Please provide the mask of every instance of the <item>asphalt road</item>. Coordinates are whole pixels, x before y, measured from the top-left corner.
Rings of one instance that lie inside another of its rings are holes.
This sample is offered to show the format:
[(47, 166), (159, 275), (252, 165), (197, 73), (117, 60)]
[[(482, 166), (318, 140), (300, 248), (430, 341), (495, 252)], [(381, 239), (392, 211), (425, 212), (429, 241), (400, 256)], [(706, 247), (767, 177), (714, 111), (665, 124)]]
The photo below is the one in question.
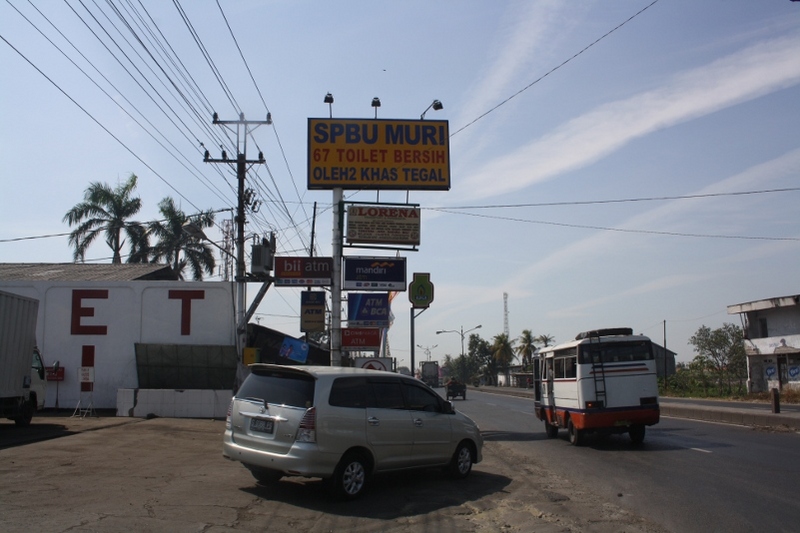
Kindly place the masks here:
[[(56, 438), (7, 446), (0, 451), (0, 527), (3, 532), (81, 532), (156, 531), (212, 533), (238, 531), (317, 532), (466, 533), (525, 532), (660, 533), (666, 531), (554, 473), (532, 454), (519, 452), (519, 435), (506, 431), (488, 431), (483, 460), (466, 480), (457, 481), (444, 476), (439, 469), (377, 476), (366, 495), (353, 503), (334, 500), (318, 479), (286, 478), (271, 486), (258, 485), (242, 465), (224, 460), (221, 455), (222, 421), (181, 419), (87, 418), (51, 417), (35, 419), (34, 426), (20, 433), (48, 431)], [(0, 422), (0, 441), (19, 428)], [(480, 401), (470, 400), (462, 405), (478, 405)]]
[(549, 470), (671, 531), (705, 533), (709, 531), (723, 531), (727, 533), (773, 531), (797, 531), (797, 517), (800, 513), (800, 501), (796, 496), (797, 480), (800, 473), (800, 435), (794, 432), (767, 431), (744, 427), (667, 418), (647, 430), (645, 445), (638, 449), (631, 446), (627, 434), (592, 440), (588, 446), (577, 448), (569, 445), (565, 431), (556, 440), (546, 439), (543, 424), (532, 415), (531, 399), (483, 393), (470, 390), (471, 400), (457, 406), (478, 422), (485, 433), (506, 432), (506, 438), (516, 440), (518, 452), (531, 455), (543, 461)]

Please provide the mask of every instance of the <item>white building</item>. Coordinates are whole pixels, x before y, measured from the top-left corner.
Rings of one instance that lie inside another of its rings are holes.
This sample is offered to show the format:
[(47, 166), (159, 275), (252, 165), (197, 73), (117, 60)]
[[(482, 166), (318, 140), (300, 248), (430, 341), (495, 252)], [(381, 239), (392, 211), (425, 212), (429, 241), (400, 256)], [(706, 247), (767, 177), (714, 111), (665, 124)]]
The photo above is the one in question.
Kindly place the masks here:
[(747, 358), (748, 372), (748, 392), (763, 392), (776, 388), (791, 387), (800, 388), (800, 295), (790, 295), (727, 306), (728, 314), (741, 314), (744, 337), (744, 344)]
[(169, 268), (163, 265), (9, 264), (0, 264), (0, 289), (39, 300), (37, 341), (48, 368), (57, 360), (64, 369), (63, 381), (49, 383), (45, 407), (75, 408), (80, 403), (92, 402), (93, 408), (116, 408), (118, 389), (231, 389), (237, 363), (233, 284), (226, 282), (189, 282), (175, 280)]

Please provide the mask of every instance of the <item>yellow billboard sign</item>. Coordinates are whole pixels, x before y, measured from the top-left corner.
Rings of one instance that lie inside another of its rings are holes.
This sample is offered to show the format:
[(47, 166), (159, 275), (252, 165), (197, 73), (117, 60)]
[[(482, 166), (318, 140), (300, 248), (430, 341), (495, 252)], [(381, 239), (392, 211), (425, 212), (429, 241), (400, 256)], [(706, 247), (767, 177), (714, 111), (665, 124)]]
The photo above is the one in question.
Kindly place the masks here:
[(308, 189), (329, 189), (338, 188), (351, 189), (450, 190), (449, 140), (449, 126), (447, 121), (426, 120), (342, 119), (326, 119), (308, 118)]

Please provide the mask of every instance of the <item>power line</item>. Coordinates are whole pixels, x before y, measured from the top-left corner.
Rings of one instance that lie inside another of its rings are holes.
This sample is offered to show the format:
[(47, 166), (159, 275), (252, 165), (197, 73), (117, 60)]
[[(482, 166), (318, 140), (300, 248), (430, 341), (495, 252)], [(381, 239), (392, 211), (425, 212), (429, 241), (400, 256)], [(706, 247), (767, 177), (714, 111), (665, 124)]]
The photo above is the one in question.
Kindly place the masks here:
[(657, 3), (659, 0), (654, 1), (605, 34), (594, 41), (575, 54), (529, 84), (474, 119), (451, 134), (450, 137), (454, 136), (496, 110), (524, 92), (554, 72), (567, 64), (610, 35), (632, 20)]
[(579, 201), (548, 202), (515, 204), (500, 204), (461, 206), (433, 207), (423, 208), (421, 209), (440, 210), (444, 209), (455, 210), (480, 209), (509, 208), (540, 207), (586, 205), (625, 203), (643, 202), (652, 201), (665, 201), (733, 196), (740, 196), (789, 192), (795, 192), (800, 191), (800, 187), (789, 187), (787, 188), (782, 188), (735, 192), (717, 193), (710, 193), (674, 196), (647, 197), (616, 199)]
[(756, 236), (744, 236), (713, 234), (706, 234), (649, 230), (645, 230), (576, 224), (547, 221), (532, 220), (472, 213), (467, 213), (455, 211), (450, 211), (446, 209), (437, 209), (438, 212), (468, 216), (524, 223), (583, 229), (587, 229), (614, 232), (658, 235), (667, 236), (687, 237), (698, 238), (710, 238), (740, 240), (786, 241), (800, 241), (800, 237), (778, 237)]

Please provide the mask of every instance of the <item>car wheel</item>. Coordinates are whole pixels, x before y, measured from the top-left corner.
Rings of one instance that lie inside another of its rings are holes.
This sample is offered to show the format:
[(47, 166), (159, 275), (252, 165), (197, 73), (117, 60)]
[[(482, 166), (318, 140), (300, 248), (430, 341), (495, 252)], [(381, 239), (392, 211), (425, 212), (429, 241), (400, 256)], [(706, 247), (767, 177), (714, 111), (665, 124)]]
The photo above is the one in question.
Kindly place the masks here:
[(629, 434), (631, 441), (634, 445), (640, 445), (644, 440), (646, 429), (645, 425), (634, 425), (629, 428)]
[(279, 471), (247, 465), (246, 466), (253, 476), (260, 484), (269, 485), (276, 483), (283, 477), (283, 473)]
[(574, 426), (573, 422), (570, 417), (568, 424), (568, 430), (569, 440), (572, 445), (577, 446), (581, 446), (584, 442), (584, 438), (583, 431), (578, 429)]
[(354, 499), (362, 494), (366, 485), (369, 471), (369, 463), (361, 453), (351, 453), (344, 456), (337, 467), (332, 480), (332, 486), (334, 494), (339, 497), (350, 500)]
[(471, 445), (467, 442), (461, 442), (458, 446), (452, 458), (449, 470), (452, 476), (458, 479), (462, 479), (470, 474), (473, 463), (473, 455)]
[(557, 438), (559, 429), (558, 426), (551, 424), (546, 421), (544, 423), (547, 437), (552, 439), (552, 438)]

